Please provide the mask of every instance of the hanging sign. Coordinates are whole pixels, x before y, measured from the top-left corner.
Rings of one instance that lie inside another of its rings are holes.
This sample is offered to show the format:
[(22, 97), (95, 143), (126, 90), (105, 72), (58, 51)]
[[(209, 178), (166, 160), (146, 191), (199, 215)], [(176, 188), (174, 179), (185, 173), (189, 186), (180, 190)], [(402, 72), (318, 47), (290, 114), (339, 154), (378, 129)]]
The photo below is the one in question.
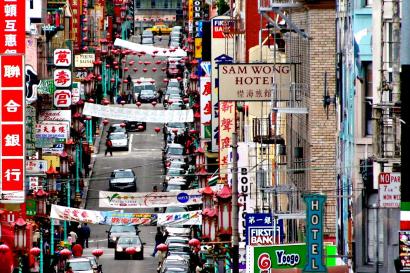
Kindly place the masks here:
[(379, 207), (384, 208), (400, 208), (401, 194), (400, 190), (401, 182), (401, 173), (388, 173), (384, 172), (379, 174)]
[(80, 55), (75, 55), (75, 61), (74, 66), (77, 68), (90, 68), (94, 67), (95, 55), (96, 54), (78, 54)]
[(193, 110), (150, 110), (127, 108), (120, 107), (107, 105), (107, 106), (97, 104), (89, 103), (84, 103), (83, 115), (92, 116), (103, 118), (112, 119), (132, 121), (136, 121), (152, 123), (185, 122), (193, 122)]
[(45, 160), (26, 160), (26, 165), (25, 163), (27, 175), (28, 174), (34, 174), (45, 173), (48, 169), (47, 161)]
[(104, 218), (104, 221), (99, 223), (100, 224), (113, 225), (154, 225), (157, 220), (157, 214), (145, 213), (126, 213), (111, 211), (102, 211), (101, 213)]
[(56, 205), (53, 204), (51, 207), (50, 218), (61, 220), (78, 222), (94, 224), (99, 224), (99, 223), (104, 221), (104, 217), (102, 215), (100, 211), (99, 211), (80, 209), (68, 207)]
[(71, 65), (72, 59), (72, 54), (70, 49), (66, 49), (64, 48), (62, 49), (55, 49), (54, 52), (54, 65), (58, 67), (67, 67)]
[(221, 176), (227, 174), (228, 160), (228, 151), (232, 144), (232, 133), (235, 132), (236, 120), (235, 116), (236, 112), (235, 107), (235, 102), (221, 101), (219, 104), (219, 168)]
[(283, 235), (284, 231), (283, 223), (283, 219), (278, 219), (274, 220), (273, 214), (265, 213), (246, 213), (246, 244), (254, 246), (259, 245), (271, 245), (281, 243), (281, 239)]
[(210, 139), (211, 137), (211, 130), (210, 126), (212, 114), (211, 90), (211, 81), (210, 77), (200, 77), (200, 99), (201, 129), (201, 139)]
[(36, 124), (36, 138), (48, 138), (57, 139), (55, 138), (62, 139), (68, 139), (69, 137), (69, 122), (63, 121), (42, 121)]
[(201, 209), (196, 211), (183, 212), (171, 213), (164, 213), (158, 214), (158, 220), (157, 225), (160, 226), (175, 226), (190, 225), (188, 226), (195, 225), (202, 225), (202, 213)]
[(71, 84), (71, 71), (68, 69), (55, 69), (53, 75), (54, 83), (56, 87), (69, 87)]
[(71, 121), (71, 110), (47, 110), (40, 112), (39, 117), (39, 121)]
[(70, 107), (72, 103), (71, 92), (70, 90), (66, 89), (59, 89), (55, 91), (53, 96), (54, 100), (54, 106), (57, 107)]

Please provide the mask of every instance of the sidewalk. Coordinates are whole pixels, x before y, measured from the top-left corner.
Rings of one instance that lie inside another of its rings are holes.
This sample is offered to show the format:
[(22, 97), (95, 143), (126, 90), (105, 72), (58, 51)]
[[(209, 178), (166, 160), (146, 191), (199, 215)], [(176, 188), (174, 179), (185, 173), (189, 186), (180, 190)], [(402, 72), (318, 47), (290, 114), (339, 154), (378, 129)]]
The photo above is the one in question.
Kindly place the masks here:
[(103, 134), (104, 126), (102, 122), (100, 120), (99, 129), (99, 135), (96, 135), (94, 142), (94, 152), (91, 158), (90, 165), (90, 170), (88, 178), (84, 178), (84, 185), (82, 199), (81, 203), (79, 208), (84, 209), (86, 205), (88, 193), (88, 189), (90, 181), (91, 176), (92, 178), (93, 170), (96, 158), (95, 155), (99, 153), (101, 138)]

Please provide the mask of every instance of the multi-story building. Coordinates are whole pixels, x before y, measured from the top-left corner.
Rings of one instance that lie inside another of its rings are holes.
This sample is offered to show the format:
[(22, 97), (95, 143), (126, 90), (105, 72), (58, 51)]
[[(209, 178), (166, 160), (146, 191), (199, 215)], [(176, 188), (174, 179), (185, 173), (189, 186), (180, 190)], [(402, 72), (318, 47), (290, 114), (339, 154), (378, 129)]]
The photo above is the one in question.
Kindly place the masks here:
[(339, 249), (346, 259), (351, 256), (355, 272), (395, 272), (394, 259), (398, 257), (398, 248), (399, 212), (398, 207), (386, 208), (381, 201), (382, 195), (379, 189), (379, 173), (391, 173), (400, 171), (400, 125), (399, 118), (396, 114), (399, 91), (395, 76), (394, 66), (399, 65), (397, 56), (393, 53), (398, 44), (394, 34), (394, 18), (400, 20), (394, 13), (393, 5), (400, 1), (338, 1), (337, 8), (337, 74), (338, 78), (337, 91), (338, 151), (337, 155), (338, 199), (338, 221)]

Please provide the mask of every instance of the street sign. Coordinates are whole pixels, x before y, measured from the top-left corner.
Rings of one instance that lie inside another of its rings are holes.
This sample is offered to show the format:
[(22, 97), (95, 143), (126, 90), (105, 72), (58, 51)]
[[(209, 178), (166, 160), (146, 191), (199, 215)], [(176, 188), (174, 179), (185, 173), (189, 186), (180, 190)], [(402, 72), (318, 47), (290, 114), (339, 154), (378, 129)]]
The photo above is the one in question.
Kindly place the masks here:
[(384, 172), (379, 174), (379, 208), (400, 208), (401, 194), (400, 190), (401, 182), (401, 174), (397, 172), (395, 173), (390, 173)]

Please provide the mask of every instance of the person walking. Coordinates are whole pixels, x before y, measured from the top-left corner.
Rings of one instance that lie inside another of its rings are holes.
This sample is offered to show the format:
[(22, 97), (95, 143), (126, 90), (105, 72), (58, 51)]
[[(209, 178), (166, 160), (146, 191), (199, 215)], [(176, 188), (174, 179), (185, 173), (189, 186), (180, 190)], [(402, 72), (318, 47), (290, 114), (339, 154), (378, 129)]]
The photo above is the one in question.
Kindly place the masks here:
[(130, 74), (127, 76), (127, 90), (130, 90), (131, 89), (131, 85), (132, 81)]
[(112, 152), (112, 141), (107, 137), (106, 141), (105, 145), (106, 144), (105, 156), (107, 156), (107, 153), (110, 153), (111, 157), (113, 155)]
[(73, 230), (72, 229), (69, 233), (69, 234), (71, 237), (72, 242), (73, 244), (77, 243), (78, 238), (77, 233)]
[(82, 245), (83, 248), (88, 248), (89, 244), (88, 243), (91, 231), (90, 230), (89, 225), (88, 227), (87, 223), (84, 223), (81, 228), (80, 230), (81, 236), (83, 240), (81, 245)]
[(155, 236), (155, 243), (154, 250), (152, 256), (153, 257), (155, 257), (155, 255), (157, 252), (158, 251), (157, 246), (162, 243), (164, 242), (164, 237), (160, 227), (157, 227), (157, 232)]

